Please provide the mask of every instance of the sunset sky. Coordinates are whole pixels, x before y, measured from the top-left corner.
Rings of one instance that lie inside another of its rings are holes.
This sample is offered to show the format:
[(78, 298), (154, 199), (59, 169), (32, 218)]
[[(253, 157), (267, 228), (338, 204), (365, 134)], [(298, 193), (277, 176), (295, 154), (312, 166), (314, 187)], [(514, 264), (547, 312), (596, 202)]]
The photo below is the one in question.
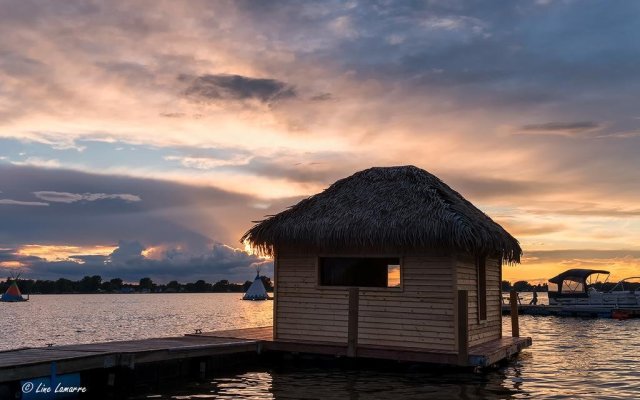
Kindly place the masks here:
[(78, 278), (91, 274), (135, 280), (147, 275), (159, 280), (250, 280), (257, 264), (270, 276), (271, 263), (245, 253), (238, 239), (258, 219), (277, 212), (351, 174), (367, 167), (414, 164), (440, 177), (518, 238), (526, 252), (521, 266), (504, 266), (504, 279), (543, 281), (570, 267), (611, 269), (615, 279), (640, 274), (640, 98), (640, 2), (627, 1), (350, 1), (346, 2), (258, 1), (0, 1), (0, 274), (21, 269), (26, 278)]

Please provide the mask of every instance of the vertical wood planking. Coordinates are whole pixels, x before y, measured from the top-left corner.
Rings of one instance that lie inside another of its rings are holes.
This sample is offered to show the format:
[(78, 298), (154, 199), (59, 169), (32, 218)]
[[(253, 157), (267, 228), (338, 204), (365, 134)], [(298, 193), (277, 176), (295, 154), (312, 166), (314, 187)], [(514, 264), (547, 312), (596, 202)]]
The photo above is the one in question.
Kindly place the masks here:
[(458, 300), (457, 298), (458, 307), (457, 311), (458, 315), (457, 325), (458, 327), (457, 333), (458, 339), (458, 364), (465, 366), (468, 362), (469, 353), (468, 306), (468, 290), (458, 290)]
[(359, 304), (359, 288), (353, 287), (349, 289), (349, 301), (348, 324), (348, 344), (347, 355), (350, 357), (356, 357), (357, 353), (358, 331), (358, 324), (359, 316), (358, 318)]

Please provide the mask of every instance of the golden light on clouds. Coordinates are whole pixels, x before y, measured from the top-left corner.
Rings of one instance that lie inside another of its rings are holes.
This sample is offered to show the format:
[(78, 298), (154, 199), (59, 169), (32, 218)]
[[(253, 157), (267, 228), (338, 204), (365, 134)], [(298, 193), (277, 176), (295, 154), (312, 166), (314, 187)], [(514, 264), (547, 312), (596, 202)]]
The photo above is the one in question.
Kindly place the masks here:
[(4, 261), (0, 262), (0, 267), (13, 268), (21, 268), (25, 266), (23, 263), (16, 261)]
[[(575, 268), (582, 269), (593, 269), (606, 270), (611, 272), (610, 281), (616, 281), (628, 277), (640, 275), (640, 257), (633, 257), (587, 258), (557, 257), (552, 256), (544, 257), (525, 257), (522, 260), (522, 264), (515, 266), (509, 266), (505, 265), (503, 268), (503, 279), (513, 282), (520, 280), (526, 280), (533, 283), (546, 283), (548, 279), (553, 277), (566, 270)], [(586, 255), (590, 252), (585, 251)]]
[[(281, 211), (299, 199), (320, 192), (337, 180), (369, 167), (413, 164), (436, 175), (513, 234), (521, 243), (526, 257), (521, 267), (505, 267), (505, 277), (543, 279), (571, 266), (607, 265), (620, 276), (638, 267), (635, 255), (640, 249), (640, 186), (637, 151), (640, 143), (637, 103), (637, 55), (623, 48), (636, 21), (631, 18), (612, 25), (598, 13), (584, 13), (579, 4), (534, 2), (505, 5), (499, 14), (462, 3), (450, 9), (426, 2), (416, 6), (388, 4), (388, 13), (367, 2), (343, 4), (299, 2), (284, 10), (274, 5), (248, 6), (242, 2), (213, 2), (202, 8), (198, 2), (125, 3), (107, 8), (69, 5), (61, 19), (57, 8), (27, 4), (0, 14), (0, 42), (0, 168), (15, 168), (0, 177), (0, 214), (17, 215), (14, 211), (39, 204), (38, 216), (23, 214), (5, 231), (6, 246), (19, 254), (54, 261), (87, 254), (109, 255), (122, 238), (139, 242), (146, 258), (160, 260), (179, 243), (202, 254), (213, 241), (234, 245), (252, 221)], [(76, 187), (75, 193), (130, 193), (143, 199), (135, 204), (78, 201), (67, 207), (32, 196), (42, 190), (67, 192)], [(94, 217), (109, 229), (84, 229), (82, 222), (62, 240), (55, 236), (68, 221)], [(25, 231), (22, 238), (13, 239), (20, 226), (35, 226), (41, 220), (52, 221), (41, 236)], [(583, 38), (591, 34), (595, 25), (603, 34), (598, 46), (583, 47)], [(606, 10), (620, 16), (634, 16), (621, 2)], [(608, 62), (622, 73), (612, 76), (601, 73)], [(577, 250), (579, 254), (544, 256), (560, 250)], [(600, 258), (588, 255), (593, 250), (614, 252)], [(566, 38), (567, 23), (576, 34)], [(93, 243), (97, 246), (77, 246), (73, 243)], [(28, 178), (17, 177), (18, 167)], [(602, 54), (616, 55), (603, 61)], [(33, 217), (31, 225), (20, 223)]]
[(21, 246), (16, 253), (21, 256), (32, 256), (41, 258), (50, 261), (69, 260), (72, 256), (85, 255), (98, 255), (107, 256), (113, 252), (117, 247), (113, 246), (100, 245), (92, 246), (54, 245), (38, 245), (33, 244)]

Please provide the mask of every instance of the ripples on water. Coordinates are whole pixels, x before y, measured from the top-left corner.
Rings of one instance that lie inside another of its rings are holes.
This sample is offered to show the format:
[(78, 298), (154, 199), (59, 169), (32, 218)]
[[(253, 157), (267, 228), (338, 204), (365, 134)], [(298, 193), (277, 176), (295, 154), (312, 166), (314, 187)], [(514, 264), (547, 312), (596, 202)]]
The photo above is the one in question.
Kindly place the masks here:
[(58, 345), (182, 335), (186, 333), (193, 333), (197, 327), (207, 331), (272, 325), (272, 302), (241, 301), (241, 293), (210, 293), (206, 294), (117, 294), (73, 295), (32, 295), (30, 301), (22, 303), (0, 303), (0, 314), (5, 327), (0, 330), (0, 350), (25, 346), (43, 346), (46, 342)]
[[(606, 319), (587, 320), (568, 318), (521, 316), (521, 333), (533, 336), (534, 346), (526, 350), (505, 366), (482, 373), (431, 372), (406, 370), (393, 372), (374, 370), (348, 370), (337, 368), (288, 368), (273, 370), (252, 370), (229, 377), (221, 377), (204, 384), (186, 386), (175, 392), (158, 396), (163, 399), (190, 399), (205, 398), (228, 399), (304, 399), (312, 400), (339, 399), (518, 399), (526, 398), (573, 399), (634, 399), (640, 397), (640, 366), (638, 362), (640, 343), (636, 335), (640, 326), (640, 320), (617, 321)], [(505, 334), (509, 334), (510, 322), (506, 317), (504, 323)]]
[[(528, 316), (520, 316), (521, 334), (533, 337), (534, 345), (504, 367), (484, 373), (438, 373), (413, 370), (391, 371), (298, 367), (267, 369), (249, 366), (246, 372), (214, 379), (209, 382), (184, 384), (173, 392), (149, 395), (139, 398), (174, 399), (218, 398), (223, 399), (470, 399), (515, 398), (599, 399), (604, 398), (640, 398), (640, 338), (640, 319), (626, 321)], [(4, 324), (12, 329), (0, 329), (0, 346), (7, 348), (40, 344), (50, 341), (58, 344), (177, 335), (191, 331), (195, 328), (218, 329), (270, 325), (272, 302), (241, 302), (237, 294), (148, 295), (33, 296), (32, 301), (14, 307), (0, 302)], [(504, 318), (504, 334), (509, 335), (510, 321)]]

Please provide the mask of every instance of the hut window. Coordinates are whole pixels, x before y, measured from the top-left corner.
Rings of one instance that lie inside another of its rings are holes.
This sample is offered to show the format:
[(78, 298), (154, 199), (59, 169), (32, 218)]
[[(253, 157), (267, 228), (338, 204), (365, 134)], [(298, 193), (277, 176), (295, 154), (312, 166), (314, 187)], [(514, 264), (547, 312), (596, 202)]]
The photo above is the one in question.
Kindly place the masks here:
[(401, 278), (400, 258), (375, 258), (353, 257), (321, 257), (319, 260), (319, 284), (322, 286), (347, 286), (370, 287), (400, 287)]
[(481, 321), (485, 321), (487, 318), (487, 298), (486, 294), (487, 290), (486, 279), (486, 257), (481, 256), (477, 258), (477, 284), (478, 318)]

